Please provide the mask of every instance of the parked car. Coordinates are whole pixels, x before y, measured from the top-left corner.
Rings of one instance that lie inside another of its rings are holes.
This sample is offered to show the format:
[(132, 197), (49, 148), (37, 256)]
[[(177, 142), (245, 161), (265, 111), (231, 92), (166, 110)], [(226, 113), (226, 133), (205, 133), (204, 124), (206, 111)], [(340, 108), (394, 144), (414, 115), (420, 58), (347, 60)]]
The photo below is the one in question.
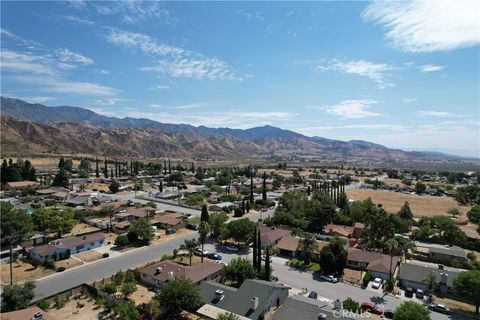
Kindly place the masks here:
[(379, 315), (382, 315), (384, 311), (383, 308), (380, 307), (371, 302), (365, 302), (361, 304), (361, 309), (365, 310), (371, 313)]
[(429, 307), (430, 310), (441, 313), (446, 314), (450, 314), (450, 309), (444, 305), (440, 304), (430, 304)]
[(174, 228), (169, 228), (165, 230), (165, 232), (167, 235), (170, 234), (176, 233), (176, 229)]
[(382, 317), (382, 318), (389, 319), (393, 319), (394, 314), (393, 310), (386, 309), (388, 310), (384, 310)]
[(413, 288), (409, 287), (408, 286), (405, 290), (405, 294), (404, 292), (405, 297), (409, 297), (409, 298), (413, 297), (414, 292)]
[(235, 246), (227, 246), (224, 248), (228, 251), (237, 252), (238, 250), (239, 249)]
[(189, 217), (191, 217), (191, 214), (189, 213), (185, 213), (184, 216)]
[(207, 253), (207, 258), (218, 261), (223, 259), (222, 258), (220, 255), (219, 255), (215, 253), (209, 253), (208, 255)]
[(418, 299), (423, 299), (424, 297), (424, 291), (420, 289), (417, 289), (416, 294), (415, 294)]
[(323, 275), (323, 273), (320, 277), (322, 280), (327, 281), (332, 283), (336, 283), (338, 282), (338, 278), (335, 277), (331, 275)]
[(380, 278), (375, 278), (372, 282), (372, 288), (376, 289), (380, 288), (383, 282), (384, 281)]
[(192, 230), (198, 230), (198, 228), (199, 228), (197, 224), (192, 224), (190, 223), (186, 225), (186, 228)]
[(204, 257), (208, 255), (208, 251), (206, 250), (205, 249), (202, 253), (202, 251), (199, 247), (199, 249), (197, 249), (194, 251), (194, 255), (201, 256), (203, 255)]
[(318, 297), (318, 293), (315, 291), (311, 291), (308, 296), (308, 298), (315, 299), (319, 298)]
[[(266, 256), (265, 255), (261, 255), (261, 259), (262, 261), (266, 261)], [(269, 262), (272, 262), (272, 258), (270, 255), (269, 260)]]

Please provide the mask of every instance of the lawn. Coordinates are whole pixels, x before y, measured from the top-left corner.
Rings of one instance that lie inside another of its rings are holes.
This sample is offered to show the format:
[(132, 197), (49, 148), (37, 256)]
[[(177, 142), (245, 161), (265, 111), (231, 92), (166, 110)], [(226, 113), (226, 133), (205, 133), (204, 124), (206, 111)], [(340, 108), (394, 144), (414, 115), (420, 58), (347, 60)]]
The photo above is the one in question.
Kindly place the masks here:
[(310, 262), (309, 264), (305, 264), (305, 261), (295, 258), (291, 260), (290, 261), (289, 265), (294, 268), (302, 270), (306, 270), (314, 272), (316, 272), (320, 270), (320, 268), (319, 264), (314, 262)]
[(192, 217), (188, 219), (188, 222), (192, 224), (199, 224), (200, 222), (200, 217)]

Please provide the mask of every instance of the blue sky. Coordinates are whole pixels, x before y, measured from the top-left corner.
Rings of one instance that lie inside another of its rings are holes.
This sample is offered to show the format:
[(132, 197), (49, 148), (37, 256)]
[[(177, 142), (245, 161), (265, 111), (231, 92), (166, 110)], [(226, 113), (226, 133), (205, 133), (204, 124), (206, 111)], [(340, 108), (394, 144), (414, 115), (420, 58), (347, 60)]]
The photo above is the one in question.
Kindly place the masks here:
[(268, 124), (314, 136), (345, 140), (362, 139), (397, 148), (446, 151), (469, 156), (480, 156), (480, 79), (480, 6), (479, 2), (294, 2), (123, 2), (55, 1), (43, 2), (1, 1), (1, 76), (2, 94), (52, 106), (65, 105), (84, 107), (102, 114), (120, 117), (143, 117), (170, 123), (185, 123), (218, 127), (246, 128)]

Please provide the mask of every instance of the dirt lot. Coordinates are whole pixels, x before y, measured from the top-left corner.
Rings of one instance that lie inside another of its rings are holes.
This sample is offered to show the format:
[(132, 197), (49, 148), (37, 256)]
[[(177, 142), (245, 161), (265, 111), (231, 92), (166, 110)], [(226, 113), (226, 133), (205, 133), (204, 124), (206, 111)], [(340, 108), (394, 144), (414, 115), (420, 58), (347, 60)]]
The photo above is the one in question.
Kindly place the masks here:
[[(183, 256), (179, 256), (174, 260), (176, 261), (183, 264), (189, 265), (189, 259), (188, 255), (181, 255)], [(192, 266), (196, 265), (200, 263), (201, 263), (201, 258), (197, 256), (192, 256)], [(204, 261), (208, 260), (206, 259), (208, 258), (204, 257)]]
[(80, 260), (87, 262), (90, 262), (98, 260), (102, 258), (102, 254), (99, 252), (95, 250), (89, 250), (84, 252), (76, 254), (75, 257)]
[(148, 288), (142, 285), (138, 284), (135, 286), (137, 287), (137, 291), (136, 291), (130, 296), (129, 297), (130, 300), (135, 302), (136, 305), (143, 303), (150, 303), (150, 302), (155, 295), (156, 294), (152, 291), (148, 290)]
[[(64, 307), (58, 310), (56, 308), (52, 308), (47, 310), (50, 315), (56, 319), (69, 320), (93, 320), (100, 319), (99, 314), (102, 310), (101, 308), (96, 308), (94, 304), (94, 300), (89, 300), (89, 298), (84, 298), (79, 300), (71, 299), (66, 303)], [(77, 308), (77, 301), (80, 301), (84, 306), (80, 308)]]
[(84, 264), (78, 258), (76, 259), (72, 257), (71, 257), (68, 259), (62, 260), (55, 262), (55, 265), (58, 269), (59, 267), (63, 267), (66, 269), (72, 268)]
[(89, 225), (84, 223), (78, 223), (72, 228), (71, 232), (63, 235), (63, 237), (66, 237), (76, 235), (93, 232), (96, 231), (100, 231), (100, 229)]
[[(36, 268), (32, 265), (25, 262), (18, 261), (13, 264), (13, 279), (14, 283), (22, 283), (29, 280), (35, 280), (50, 274), (54, 273), (55, 271), (40, 266)], [(1, 264), (1, 285), (8, 285), (10, 282), (10, 269), (9, 264)]]
[(454, 208), (458, 208), (463, 214), (457, 219), (462, 220), (466, 220), (466, 212), (470, 210), (470, 207), (464, 206), (459, 206), (453, 198), (445, 197), (436, 197), (424, 195), (425, 196), (407, 194), (396, 192), (390, 192), (374, 190), (355, 189), (347, 191), (348, 198), (354, 200), (364, 200), (370, 197), (375, 204), (382, 204), (385, 209), (390, 212), (397, 212), (407, 200), (414, 215), (415, 216), (424, 216), (447, 215), (448, 210)]
[(160, 238), (154, 238), (156, 239), (152, 240), (152, 243), (156, 244), (164, 242), (169, 240), (178, 238), (188, 234), (192, 234), (192, 238), (194, 237), (195, 233), (193, 230), (182, 228), (183, 229), (178, 229), (176, 233), (168, 235), (165, 235), (165, 231), (163, 230), (160, 231), (160, 235), (156, 236)]
[(435, 297), (435, 303), (440, 304), (447, 305), (450, 309), (462, 312), (473, 313), (475, 312), (475, 306), (473, 305), (458, 301), (446, 298), (443, 298)]

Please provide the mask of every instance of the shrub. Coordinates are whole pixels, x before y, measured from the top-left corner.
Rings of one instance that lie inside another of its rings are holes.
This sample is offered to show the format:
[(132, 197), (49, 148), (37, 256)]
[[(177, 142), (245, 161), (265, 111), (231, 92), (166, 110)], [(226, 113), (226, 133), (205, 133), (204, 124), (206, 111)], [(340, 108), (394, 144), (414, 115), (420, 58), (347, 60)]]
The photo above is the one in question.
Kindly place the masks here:
[(363, 278), (363, 285), (365, 288), (372, 279), (372, 275), (371, 273), (367, 271)]
[(42, 264), (45, 268), (51, 269), (54, 270), (56, 269), (54, 261), (51, 257), (46, 257), (48, 258), (45, 258)]
[(455, 268), (461, 268), (463, 267), (462, 263), (458, 260), (454, 258), (454, 260), (453, 258), (450, 262), (450, 266), (454, 267)]
[(65, 271), (65, 267), (61, 266), (63, 267), (56, 268), (58, 269), (55, 271), (60, 272), (61, 272)]
[(57, 309), (61, 309), (65, 305), (66, 301), (65, 299), (61, 297), (57, 294), (54, 299), (55, 304), (55, 308)]
[(109, 253), (103, 253), (102, 257), (104, 258), (108, 258), (109, 257)]
[(356, 313), (360, 306), (359, 303), (351, 298), (346, 298), (348, 299), (344, 300), (342, 304), (343, 308), (343, 309), (348, 310)]
[(115, 293), (117, 289), (117, 285), (113, 282), (107, 284), (102, 287), (102, 291), (103, 291), (109, 294), (113, 294)]
[(129, 243), (134, 243), (138, 241), (139, 237), (137, 233), (132, 231), (129, 231), (126, 236), (128, 240)]
[(129, 244), (129, 238), (125, 235), (120, 235), (116, 238), (115, 242), (115, 246), (116, 245), (120, 247), (125, 246)]
[(234, 211), (234, 216), (237, 217), (242, 217), (243, 215), (243, 210), (240, 208), (236, 208)]
[(37, 304), (38, 307), (43, 310), (47, 310), (50, 306), (50, 304), (47, 300), (43, 299), (42, 299), (38, 301)]
[(168, 260), (172, 260), (175, 258), (171, 255), (164, 255), (161, 257), (161, 261)]

